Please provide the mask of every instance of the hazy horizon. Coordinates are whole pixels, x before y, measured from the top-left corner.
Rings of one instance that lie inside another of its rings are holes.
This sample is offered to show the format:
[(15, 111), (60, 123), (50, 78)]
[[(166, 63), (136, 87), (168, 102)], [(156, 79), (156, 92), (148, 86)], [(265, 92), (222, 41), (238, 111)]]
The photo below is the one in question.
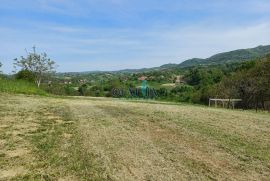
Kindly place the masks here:
[(3, 64), (2, 71), (9, 74), (13, 69), (13, 59), (26, 54), (25, 49), (30, 51), (32, 46), (36, 46), (38, 52), (45, 52), (59, 65), (58, 72), (107, 71), (155, 67), (170, 63), (178, 63), (191, 58), (206, 58), (218, 53), (239, 49), (251, 48), (270, 44), (270, 2), (266, 0), (240, 0), (236, 2), (231, 0), (222, 0), (218, 1), (208, 0), (202, 2), (198, 0), (178, 0), (158, 1), (150, 0), (146, 2), (139, 0), (79, 0), (75, 2), (70, 0), (39, 0), (35, 1), (27, 0), (23, 1), (16, 0), (12, 1), (2, 0), (0, 6), (0, 36), (1, 40), (0, 51), (0, 60)]

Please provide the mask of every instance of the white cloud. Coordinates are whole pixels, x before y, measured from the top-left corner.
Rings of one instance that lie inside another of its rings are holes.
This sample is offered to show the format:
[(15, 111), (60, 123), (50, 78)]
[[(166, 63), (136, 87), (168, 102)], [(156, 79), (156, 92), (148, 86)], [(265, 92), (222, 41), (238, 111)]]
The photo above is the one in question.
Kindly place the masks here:
[[(70, 27), (66, 26), (65, 28), (73, 31), (54, 32), (46, 33), (47, 29), (34, 35), (30, 32), (22, 32), (13, 30), (12, 37), (8, 28), (0, 29), (0, 36), (4, 43), (0, 47), (0, 51), (4, 52), (0, 58), (3, 62), (6, 70), (11, 71), (13, 58), (20, 56), (25, 54), (24, 49), (26, 48), (30, 49), (34, 43), (40, 51), (46, 51), (54, 59), (58, 62), (60, 71), (72, 71), (69, 69), (74, 68), (74, 71), (100, 69), (112, 70), (113, 69), (147, 67), (158, 66), (165, 63), (179, 63), (186, 59), (196, 57), (205, 58), (217, 53), (237, 49), (254, 47), (260, 45), (270, 44), (270, 23), (253, 23), (249, 25), (235, 27), (221, 26), (205, 24), (200, 24), (192, 26), (157, 29), (148, 29), (143, 31), (139, 30), (105, 29), (92, 30), (97, 34), (91, 34), (92, 38), (85, 38), (79, 35), (70, 36), (70, 32), (74, 33), (73, 29), (81, 31), (81, 27)], [(66, 66), (71, 64), (75, 66)], [(92, 65), (86, 67), (83, 65)]]

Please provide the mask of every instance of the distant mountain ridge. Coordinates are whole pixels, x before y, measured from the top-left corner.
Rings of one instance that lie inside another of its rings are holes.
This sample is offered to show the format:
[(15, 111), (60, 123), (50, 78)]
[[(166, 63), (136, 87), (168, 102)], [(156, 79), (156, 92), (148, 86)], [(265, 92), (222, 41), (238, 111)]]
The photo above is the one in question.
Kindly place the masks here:
[(178, 66), (184, 68), (184, 67), (188, 67), (202, 65), (214, 65), (226, 63), (234, 63), (247, 61), (249, 60), (258, 58), (266, 55), (270, 53), (270, 45), (266, 45), (268, 46), (260, 46), (253, 48), (245, 49), (241, 49), (228, 52), (222, 53), (217, 54), (205, 59), (195, 58), (187, 60), (179, 64)]
[(186, 60), (179, 64), (176, 64), (170, 63), (162, 65), (159, 67), (148, 68), (134, 69), (126, 69), (115, 71), (96, 71), (78, 72), (78, 74), (93, 73), (102, 73), (106, 72), (115, 73), (136, 73), (154, 71), (158, 71), (176, 68), (186, 68), (188, 67), (199, 66), (216, 65), (228, 63), (237, 63), (246, 61), (262, 57), (268, 54), (270, 54), (270, 45), (265, 45), (267, 46), (259, 46), (254, 48), (242, 49), (221, 53), (217, 54), (205, 59), (199, 58), (194, 58)]
[(203, 65), (207, 66), (208, 65), (216, 65), (228, 63), (237, 63), (246, 61), (262, 57), (268, 54), (270, 54), (270, 45), (265, 45), (267, 46), (260, 46), (253, 48), (244, 49), (240, 49), (222, 53), (217, 54), (205, 59), (199, 58), (194, 58), (186, 60), (179, 64), (175, 64), (169, 63), (170, 64), (165, 64), (159, 67), (150, 68), (136, 69), (128, 69), (117, 71), (118, 72), (128, 72), (132, 73), (150, 71), (161, 70), (175, 68), (184, 68)]

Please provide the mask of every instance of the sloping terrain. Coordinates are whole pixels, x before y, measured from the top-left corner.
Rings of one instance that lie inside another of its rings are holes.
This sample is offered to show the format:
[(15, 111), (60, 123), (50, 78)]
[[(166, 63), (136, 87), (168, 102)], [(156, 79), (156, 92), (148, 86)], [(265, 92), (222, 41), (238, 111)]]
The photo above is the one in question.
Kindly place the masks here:
[(188, 67), (202, 65), (215, 65), (229, 63), (237, 63), (246, 61), (262, 57), (270, 53), (270, 45), (266, 46), (259, 46), (255, 48), (245, 49), (236, 50), (228, 52), (217, 54), (205, 59), (194, 58), (194, 59), (187, 60), (178, 65), (180, 66), (178, 67), (185, 68), (183, 67)]
[(186, 60), (179, 64), (174, 63), (170, 63), (162, 65), (158, 67), (145, 68), (137, 69), (126, 69), (115, 71), (96, 71), (80, 72), (76, 72), (58, 73), (58, 76), (62, 76), (69, 75), (67, 76), (82, 75), (98, 73), (142, 73), (156, 71), (168, 70), (178, 68), (185, 68), (189, 67), (200, 66), (219, 65), (229, 63), (227, 64), (234, 63), (238, 63), (255, 59), (263, 57), (270, 53), (270, 45), (265, 45), (267, 46), (259, 46), (254, 48), (242, 49), (235, 50), (227, 52), (224, 52), (217, 54), (205, 59), (201, 58), (194, 58)]
[(270, 176), (270, 117), (268, 113), (257, 113), (249, 111), (236, 111), (187, 105), (172, 105), (155, 102), (134, 102), (103, 98), (58, 98), (18, 95), (0, 94), (0, 180), (268, 180)]

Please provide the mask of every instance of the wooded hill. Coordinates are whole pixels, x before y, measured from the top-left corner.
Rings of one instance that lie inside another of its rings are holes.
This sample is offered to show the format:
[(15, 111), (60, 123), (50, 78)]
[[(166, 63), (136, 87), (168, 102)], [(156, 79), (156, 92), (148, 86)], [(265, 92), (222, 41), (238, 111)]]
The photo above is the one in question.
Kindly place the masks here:
[(270, 45), (265, 45), (267, 46), (259, 46), (254, 48), (242, 49), (226, 52), (217, 54), (205, 59), (199, 58), (194, 58), (186, 60), (179, 64), (172, 64), (174, 63), (165, 64), (159, 67), (148, 68), (136, 69), (128, 69), (117, 71), (118, 72), (136, 73), (141, 72), (151, 71), (169, 69), (179, 68), (183, 68), (197, 66), (201, 66), (216, 65), (228, 63), (238, 63), (262, 57), (270, 53)]
[(253, 59), (259, 58), (264, 56), (270, 53), (270, 45), (266, 46), (259, 46), (255, 48), (246, 49), (242, 49), (228, 52), (217, 54), (208, 58), (205, 59), (195, 58), (188, 60), (187, 60), (177, 66), (182, 67), (188, 67), (202, 65), (214, 65), (228, 63), (234, 63), (247, 61)]

